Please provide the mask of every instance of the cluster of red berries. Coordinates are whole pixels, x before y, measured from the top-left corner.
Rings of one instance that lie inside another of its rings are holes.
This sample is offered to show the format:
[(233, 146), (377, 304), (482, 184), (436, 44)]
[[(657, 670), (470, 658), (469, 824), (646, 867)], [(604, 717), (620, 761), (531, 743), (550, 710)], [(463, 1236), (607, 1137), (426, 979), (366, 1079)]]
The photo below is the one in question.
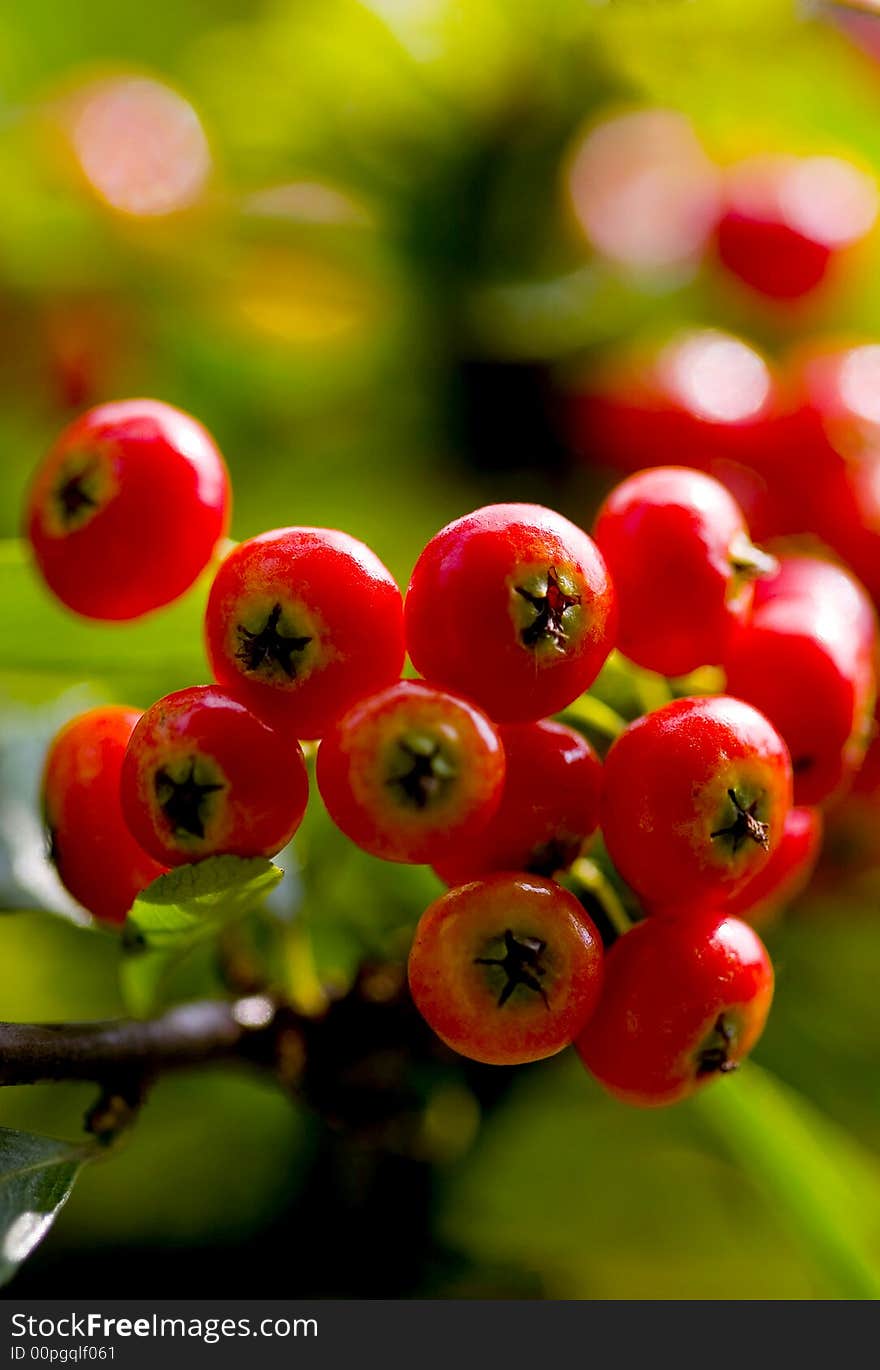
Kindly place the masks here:
[[(636, 1104), (672, 1103), (741, 1061), (763, 1029), (772, 993), (773, 969), (757, 933), (735, 915), (772, 903), (808, 874), (821, 830), (817, 805), (852, 777), (863, 755), (874, 698), (873, 608), (852, 576), (829, 562), (803, 557), (775, 560), (753, 547), (742, 513), (727, 490), (708, 475), (677, 467), (637, 473), (611, 493), (590, 536), (554, 511), (528, 504), (489, 505), (441, 529), (418, 557), (406, 597), (371, 550), (342, 532), (300, 527), (272, 531), (225, 550), (209, 595), (204, 628), (215, 683), (172, 693), (139, 716), (122, 708), (95, 710), (66, 726), (49, 751), (44, 784), (45, 810), (60, 878), (97, 917), (120, 922), (139, 890), (163, 869), (216, 855), (273, 856), (292, 838), (305, 812), (309, 787), (301, 741), (318, 741), (316, 782), (331, 819), (360, 848), (390, 861), (430, 864), (451, 888), (421, 917), (408, 968), (414, 1002), (441, 1038), (464, 1055), (499, 1065), (541, 1059), (574, 1042), (587, 1066), (610, 1091)], [(226, 530), (229, 496), (223, 460), (202, 428), (164, 405), (133, 402), (96, 409), (68, 429), (38, 474), (30, 505), (30, 536), (38, 561), (55, 592), (79, 613), (118, 620), (152, 609), (183, 590), (207, 564)], [(615, 646), (641, 667), (678, 677), (710, 663), (727, 668), (730, 695), (677, 699), (626, 727), (603, 763), (577, 730), (552, 719), (588, 690)], [(580, 900), (558, 881), (600, 827), (612, 861), (647, 915), (604, 953), (600, 933)], [(400, 680), (406, 652), (422, 678)]]
[(782, 365), (774, 366), (747, 342), (717, 330), (692, 330), (639, 353), (612, 356), (571, 387), (567, 424), (574, 448), (590, 461), (628, 472), (673, 462), (709, 472), (728, 486), (746, 512), (753, 534), (762, 541), (809, 534), (845, 561), (878, 600), (880, 589), (880, 344), (825, 342), (798, 348)]

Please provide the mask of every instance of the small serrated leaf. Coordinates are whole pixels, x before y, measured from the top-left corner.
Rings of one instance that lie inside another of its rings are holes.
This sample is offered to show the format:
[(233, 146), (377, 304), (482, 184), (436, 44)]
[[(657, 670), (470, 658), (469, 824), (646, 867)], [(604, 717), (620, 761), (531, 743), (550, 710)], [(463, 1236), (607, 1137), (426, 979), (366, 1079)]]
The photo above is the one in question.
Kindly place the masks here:
[(46, 1235), (69, 1196), (80, 1169), (92, 1156), (91, 1148), (0, 1127), (0, 1284), (6, 1284)]
[(282, 870), (266, 859), (223, 856), (177, 868), (159, 877), (138, 898), (129, 913), (123, 933), (124, 958), (121, 969), (123, 993), (132, 1012), (142, 1016), (154, 1009), (165, 981), (175, 967), (198, 946), (214, 938), (223, 927), (250, 912), (267, 897), (283, 878)]

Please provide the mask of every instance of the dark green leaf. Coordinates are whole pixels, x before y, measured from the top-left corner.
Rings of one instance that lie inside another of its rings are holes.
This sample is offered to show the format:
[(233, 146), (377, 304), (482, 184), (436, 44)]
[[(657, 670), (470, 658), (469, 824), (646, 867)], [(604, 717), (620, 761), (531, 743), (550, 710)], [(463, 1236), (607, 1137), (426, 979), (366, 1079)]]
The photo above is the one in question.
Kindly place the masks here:
[(7, 1283), (48, 1232), (70, 1193), (80, 1168), (90, 1157), (89, 1149), (53, 1139), (3, 1128), (0, 1132), (0, 1284)]
[(132, 1011), (141, 1015), (152, 1010), (170, 973), (198, 947), (214, 939), (225, 926), (253, 910), (281, 881), (284, 872), (267, 860), (222, 856), (176, 869), (158, 878), (140, 895), (130, 911), (124, 930), (125, 957), (121, 969), (123, 993)]

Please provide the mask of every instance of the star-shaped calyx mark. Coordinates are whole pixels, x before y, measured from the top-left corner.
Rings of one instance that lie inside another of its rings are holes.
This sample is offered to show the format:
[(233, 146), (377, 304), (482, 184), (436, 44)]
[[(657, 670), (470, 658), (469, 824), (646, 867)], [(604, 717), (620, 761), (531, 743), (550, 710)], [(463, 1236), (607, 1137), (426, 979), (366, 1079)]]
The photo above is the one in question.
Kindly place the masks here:
[(729, 1073), (737, 1069), (737, 1062), (730, 1059), (730, 1052), (735, 1039), (735, 1033), (722, 1012), (716, 1020), (710, 1040), (698, 1054), (696, 1073), (698, 1077), (716, 1073)]
[(735, 810), (735, 817), (733, 822), (727, 826), (711, 833), (712, 838), (726, 837), (730, 839), (733, 853), (737, 853), (746, 841), (753, 841), (767, 850), (769, 846), (769, 825), (757, 818), (756, 813), (759, 803), (757, 799), (749, 806), (745, 807), (734, 789), (728, 789), (728, 796)]
[(543, 594), (537, 594), (523, 586), (515, 586), (515, 592), (535, 610), (535, 619), (520, 630), (520, 639), (524, 646), (534, 648), (547, 641), (560, 651), (564, 651), (568, 638), (568, 630), (563, 620), (566, 610), (581, 605), (581, 596), (566, 592), (560, 583), (556, 567), (548, 569), (546, 589)]
[(401, 739), (397, 744), (401, 757), (401, 767), (393, 772), (387, 780), (388, 786), (401, 791), (407, 802), (420, 810), (426, 809), (431, 802), (437, 799), (443, 790), (456, 777), (456, 770), (449, 758), (444, 755), (437, 741), (429, 737)]
[(518, 985), (523, 985), (539, 995), (549, 1011), (550, 1004), (545, 990), (540, 982), (547, 970), (541, 965), (541, 957), (547, 945), (540, 939), (528, 937), (518, 938), (508, 929), (504, 933), (505, 956), (501, 958), (475, 957), (475, 964), (500, 967), (507, 977), (497, 1002), (501, 1008), (511, 997)]
[(206, 797), (225, 788), (221, 783), (205, 784), (197, 782), (195, 777), (196, 761), (191, 759), (187, 776), (182, 780), (176, 780), (163, 768), (156, 773), (154, 783), (158, 803), (175, 833), (184, 834), (201, 839), (205, 838), (205, 815), (204, 808)]
[(98, 508), (99, 502), (90, 486), (90, 479), (94, 474), (95, 470), (94, 466), (88, 466), (82, 470), (68, 475), (56, 489), (56, 498), (63, 522), (68, 528), (82, 520), (83, 516)]
[(276, 603), (271, 610), (263, 627), (254, 633), (241, 625), (237, 626), (239, 645), (236, 655), (247, 671), (256, 672), (268, 663), (276, 666), (291, 680), (297, 677), (296, 654), (303, 652), (312, 640), (311, 636), (286, 636), (278, 630), (283, 609), (281, 603)]

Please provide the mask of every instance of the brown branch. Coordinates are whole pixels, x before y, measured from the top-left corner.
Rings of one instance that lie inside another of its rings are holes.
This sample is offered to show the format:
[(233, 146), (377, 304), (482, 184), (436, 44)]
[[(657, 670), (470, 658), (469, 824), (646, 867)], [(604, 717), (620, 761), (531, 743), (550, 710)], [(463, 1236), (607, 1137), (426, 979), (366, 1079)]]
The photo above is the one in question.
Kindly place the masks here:
[(71, 1081), (91, 1082), (99, 1086), (99, 1099), (86, 1118), (87, 1130), (107, 1141), (134, 1120), (151, 1082), (172, 1070), (222, 1061), (246, 1063), (270, 1073), (281, 1088), (297, 1094), (331, 1126), (346, 1126), (373, 1141), (391, 1127), (400, 1142), (402, 1120), (421, 1117), (424, 1067), (447, 1053), (417, 1014), (408, 995), (402, 965), (364, 966), (346, 994), (330, 1002), (319, 1017), (308, 1017), (260, 992), (228, 1001), (206, 999), (178, 1005), (150, 1020), (125, 1019), (56, 1025), (0, 1023), (0, 1086)]
[(0, 1023), (0, 1086), (71, 1080), (104, 1083), (128, 1074), (136, 1078), (217, 1060), (238, 1057), (249, 1059), (271, 1058), (278, 1027), (278, 1011), (270, 999), (261, 995), (230, 1002), (204, 1000), (177, 1006), (152, 1020), (125, 1019), (55, 1025)]

